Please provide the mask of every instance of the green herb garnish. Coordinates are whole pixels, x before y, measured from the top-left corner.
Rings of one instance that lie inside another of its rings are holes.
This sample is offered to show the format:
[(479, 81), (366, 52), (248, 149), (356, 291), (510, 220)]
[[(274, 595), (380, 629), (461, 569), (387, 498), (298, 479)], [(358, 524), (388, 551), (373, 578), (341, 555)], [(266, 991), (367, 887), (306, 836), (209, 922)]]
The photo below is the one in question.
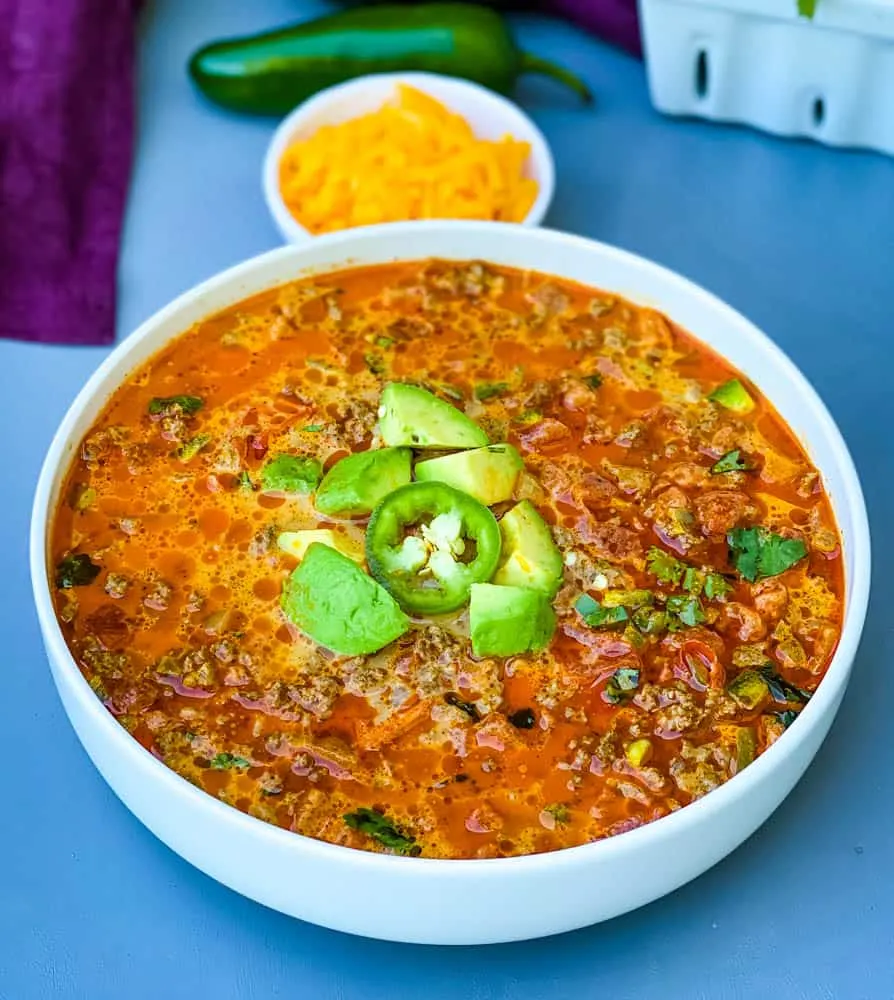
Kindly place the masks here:
[(309, 424), (302, 427), (302, 431), (307, 432), (316, 433), (324, 430), (325, 425), (321, 424)]
[(317, 459), (285, 454), (279, 454), (265, 464), (261, 471), (261, 482), (264, 490), (298, 494), (309, 494), (317, 487), (322, 475), (322, 465)]
[(652, 608), (644, 607), (636, 611), (632, 617), (633, 624), (640, 633), (647, 636), (652, 636), (660, 634), (667, 629), (668, 621), (668, 613)]
[(209, 762), (211, 767), (216, 770), (228, 770), (233, 768), (242, 769), (248, 768), (252, 766), (250, 761), (241, 756), (226, 752), (222, 752), (215, 755)]
[(771, 713), (771, 716), (781, 723), (786, 729), (793, 723), (800, 713), (791, 709), (776, 713)]
[(57, 564), (55, 580), (56, 586), (61, 589), (69, 589), (74, 587), (90, 585), (101, 571), (101, 567), (93, 563), (87, 554), (80, 553), (67, 555)]
[(368, 353), (364, 355), (364, 361), (368, 370), (373, 374), (380, 377), (386, 373), (388, 367), (385, 361), (380, 355), (373, 353)]
[(150, 415), (157, 415), (166, 416), (178, 411), (186, 415), (193, 415), (203, 407), (204, 401), (200, 397), (188, 395), (177, 395), (169, 397), (155, 397), (148, 403), (148, 411)]
[(623, 606), (605, 607), (588, 595), (584, 594), (575, 602), (575, 608), (589, 627), (607, 627), (625, 623), (629, 618), (629, 614)]
[(421, 852), (421, 848), (415, 843), (415, 838), (404, 834), (386, 817), (381, 813), (372, 809), (361, 807), (354, 812), (342, 816), (346, 824), (351, 828), (367, 835), (401, 855), (412, 856), (418, 856)]
[(807, 548), (801, 539), (785, 538), (763, 527), (735, 528), (727, 537), (735, 567), (742, 577), (750, 582), (767, 577), (778, 575), (792, 567), (807, 555)]
[(176, 456), (181, 462), (186, 463), (196, 456), (212, 439), (211, 435), (207, 433), (200, 433), (187, 441), (180, 445), (176, 452)]
[(727, 453), (718, 460), (711, 468), (711, 474), (717, 475), (726, 473), (750, 470), (752, 467), (745, 462), (741, 460), (741, 453), (738, 448)]
[(546, 805), (544, 812), (552, 816), (557, 823), (566, 824), (571, 820), (571, 814), (569, 809), (565, 804), (557, 803)]
[(657, 578), (660, 583), (678, 585), (686, 568), (684, 564), (668, 553), (655, 546), (651, 546), (647, 554), (647, 569)]
[(508, 383), (504, 382), (496, 382), (492, 383), (479, 383), (474, 386), (474, 397), (480, 401), (484, 401), (507, 392), (510, 387)]
[(582, 381), (592, 389), (598, 389), (603, 383), (602, 375), (595, 373), (585, 376), (583, 376)]
[(697, 596), (703, 591), (705, 581), (703, 573), (693, 567), (687, 566), (684, 572), (682, 580), (682, 586), (688, 593)]
[(383, 335), (375, 336), (374, 342), (376, 346), (385, 349), (389, 348), (394, 345), (396, 339)]
[(709, 572), (705, 577), (703, 592), (708, 599), (722, 601), (732, 592), (733, 586), (721, 575), (717, 573)]
[(667, 611), (676, 616), (686, 626), (693, 627), (704, 622), (705, 618), (704, 612), (700, 602), (696, 596), (674, 595), (667, 599), (666, 606)]

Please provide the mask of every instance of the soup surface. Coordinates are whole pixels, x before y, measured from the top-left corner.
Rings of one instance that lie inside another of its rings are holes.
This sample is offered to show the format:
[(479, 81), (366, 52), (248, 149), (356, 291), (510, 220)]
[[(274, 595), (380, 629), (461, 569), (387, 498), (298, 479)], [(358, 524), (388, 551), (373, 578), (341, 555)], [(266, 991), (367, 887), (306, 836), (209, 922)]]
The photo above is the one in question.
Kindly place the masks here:
[[(823, 677), (839, 637), (844, 593), (840, 541), (819, 473), (769, 403), (722, 359), (660, 314), (606, 293), (535, 274), (482, 265), (426, 261), (356, 269), (281, 286), (201, 322), (140, 368), (119, 389), (84, 440), (66, 483), (52, 535), (56, 609), (70, 650), (99, 698), (134, 738), (187, 780), (238, 809), (294, 832), (356, 848), (447, 859), (507, 856), (580, 845), (651, 822), (722, 785), (784, 734)], [(374, 457), (357, 472), (339, 462), (361, 451)]]

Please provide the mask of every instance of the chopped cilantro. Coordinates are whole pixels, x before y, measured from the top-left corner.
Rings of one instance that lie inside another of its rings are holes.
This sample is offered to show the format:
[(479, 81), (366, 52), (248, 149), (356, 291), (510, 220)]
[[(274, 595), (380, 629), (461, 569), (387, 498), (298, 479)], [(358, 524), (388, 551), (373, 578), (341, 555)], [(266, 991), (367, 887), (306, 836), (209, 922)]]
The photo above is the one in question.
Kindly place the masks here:
[(83, 553), (66, 555), (57, 565), (55, 580), (56, 586), (61, 589), (68, 589), (79, 586), (85, 586), (91, 584), (100, 572), (101, 567), (93, 563), (88, 555)]
[(404, 834), (389, 820), (380, 812), (362, 806), (354, 812), (342, 816), (346, 824), (351, 828), (367, 835), (401, 855), (417, 856), (421, 853), (421, 849), (416, 843), (414, 838)]
[(667, 599), (666, 605), (667, 611), (677, 616), (684, 625), (693, 627), (705, 621), (704, 611), (698, 598), (694, 596), (674, 595)]
[(186, 415), (193, 415), (203, 407), (204, 403), (202, 398), (189, 395), (177, 395), (169, 397), (155, 397), (148, 403), (148, 411), (151, 416), (166, 416), (178, 411)]
[(203, 448), (209, 444), (212, 439), (210, 434), (206, 433), (200, 433), (180, 445), (176, 452), (176, 456), (182, 463), (186, 463), (192, 460)]
[(484, 401), (503, 394), (509, 390), (509, 384), (505, 382), (495, 382), (491, 383), (479, 383), (474, 386), (474, 397), (480, 401)]
[(556, 803), (545, 806), (544, 812), (552, 816), (557, 823), (566, 824), (571, 820), (571, 814), (569, 809), (565, 804), (559, 803)]
[(390, 348), (396, 342), (394, 338), (382, 335), (375, 337), (374, 342), (376, 346), (385, 349)]
[(584, 594), (576, 601), (575, 608), (589, 627), (606, 627), (625, 623), (629, 617), (627, 610), (623, 606), (611, 607), (606, 607), (600, 604), (588, 595)]
[(608, 679), (603, 695), (606, 701), (612, 704), (616, 704), (629, 697), (638, 687), (640, 678), (640, 671), (636, 668), (620, 668)]
[(472, 721), (479, 721), (481, 716), (477, 707), (474, 703), (462, 700), (455, 692), (449, 692), (444, 695), (446, 703), (464, 712)]
[(591, 388), (596, 389), (602, 385), (603, 379), (601, 375), (597, 373), (593, 373), (582, 378), (583, 382)]
[(711, 474), (717, 475), (727, 473), (741, 471), (747, 471), (753, 467), (741, 460), (740, 450), (736, 449), (727, 453), (718, 460), (711, 468)]
[(531, 426), (540, 422), (543, 418), (543, 414), (536, 410), (526, 410), (512, 420), (514, 423), (526, 426)]
[(302, 431), (307, 432), (315, 433), (319, 432), (323, 430), (325, 425), (321, 424), (310, 424), (302, 427)]
[(216, 770), (228, 770), (233, 768), (242, 769), (248, 768), (252, 766), (250, 761), (243, 757), (227, 752), (222, 752), (215, 755), (209, 762), (211, 767)]
[(705, 581), (703, 573), (691, 566), (687, 566), (684, 572), (682, 580), (682, 587), (690, 594), (698, 596), (702, 591)]
[(792, 567), (807, 555), (807, 548), (801, 539), (785, 538), (762, 527), (736, 528), (728, 534), (727, 540), (731, 550), (734, 565), (743, 578), (751, 582), (763, 578), (778, 575)]
[(706, 574), (704, 584), (704, 594), (710, 600), (724, 600), (728, 594), (732, 592), (733, 586), (723, 576), (717, 573), (710, 572)]
[(267, 462), (261, 471), (261, 482), (264, 490), (298, 494), (309, 494), (316, 488), (322, 475), (322, 464), (316, 459), (285, 454), (279, 454)]
[(668, 553), (655, 546), (651, 546), (647, 554), (647, 568), (661, 583), (678, 585), (683, 574), (685, 569), (685, 565)]

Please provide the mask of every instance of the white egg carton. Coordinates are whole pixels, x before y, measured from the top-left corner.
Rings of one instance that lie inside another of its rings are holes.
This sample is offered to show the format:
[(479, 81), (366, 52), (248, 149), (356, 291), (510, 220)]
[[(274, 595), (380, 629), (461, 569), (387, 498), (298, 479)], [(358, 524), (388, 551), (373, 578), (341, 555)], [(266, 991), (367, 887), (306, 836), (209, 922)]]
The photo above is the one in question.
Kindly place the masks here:
[(894, 155), (894, 0), (819, 0), (813, 21), (799, 16), (795, 0), (638, 0), (652, 104), (661, 112), (746, 124), (780, 135), (808, 137), (835, 146), (867, 147)]

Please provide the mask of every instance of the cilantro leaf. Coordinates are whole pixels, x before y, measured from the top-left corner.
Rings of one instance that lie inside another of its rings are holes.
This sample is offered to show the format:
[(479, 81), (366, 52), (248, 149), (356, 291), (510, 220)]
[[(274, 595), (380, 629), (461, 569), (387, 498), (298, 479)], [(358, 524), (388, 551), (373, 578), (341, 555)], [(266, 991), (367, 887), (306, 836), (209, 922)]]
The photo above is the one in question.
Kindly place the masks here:
[(324, 428), (324, 424), (309, 424), (302, 427), (302, 431), (306, 432), (310, 432), (314, 433), (322, 431)]
[(589, 627), (606, 627), (625, 623), (629, 617), (627, 610), (623, 606), (605, 607), (588, 595), (584, 594), (576, 601), (575, 608)]
[(206, 433), (200, 433), (180, 445), (176, 452), (177, 458), (183, 463), (187, 463), (193, 459), (199, 452), (211, 442), (212, 438), (210, 434)]
[(148, 404), (148, 414), (155, 416), (167, 416), (177, 411), (187, 415), (193, 415), (203, 407), (204, 401), (200, 397), (188, 395), (177, 395), (169, 397), (153, 397)]
[(647, 569), (662, 583), (679, 584), (685, 569), (685, 565), (668, 553), (655, 546), (651, 546), (647, 554)]
[(603, 383), (603, 379), (601, 375), (597, 373), (594, 373), (589, 375), (583, 376), (582, 381), (588, 386), (593, 389), (599, 388)]
[(404, 834), (382, 813), (362, 806), (354, 812), (342, 816), (346, 824), (351, 828), (367, 835), (399, 854), (410, 856), (418, 856), (421, 852), (421, 848), (415, 843), (415, 838)]
[(799, 713), (793, 710), (786, 710), (778, 713), (771, 713), (771, 716), (781, 723), (786, 729), (793, 723), (798, 716)]
[(742, 577), (750, 582), (767, 577), (778, 575), (792, 567), (807, 555), (807, 549), (803, 541), (799, 539), (785, 538), (763, 527), (735, 528), (727, 537), (735, 567)]
[(682, 581), (682, 585), (684, 590), (693, 595), (698, 595), (702, 592), (705, 582), (705, 578), (703, 573), (693, 567), (689, 566), (685, 570)]
[(79, 586), (86, 586), (93, 582), (101, 570), (100, 566), (93, 563), (88, 555), (83, 553), (66, 555), (57, 565), (55, 580), (57, 588), (68, 589)]
[(475, 385), (474, 390), (475, 398), (480, 401), (484, 401), (493, 397), (501, 395), (509, 390), (509, 384), (505, 382), (496, 382), (492, 383), (479, 383)]
[(722, 456), (711, 468), (711, 474), (716, 475), (732, 472), (743, 471), (747, 471), (753, 467), (741, 460), (741, 451), (737, 449), (729, 452)]
[(710, 600), (724, 600), (728, 594), (732, 592), (733, 586), (721, 574), (710, 572), (705, 576), (704, 589), (704, 594)]
[(215, 755), (210, 761), (210, 766), (216, 770), (228, 770), (234, 768), (242, 769), (251, 767), (251, 762), (245, 758), (228, 752), (222, 752)]
[(666, 606), (667, 611), (677, 616), (684, 625), (693, 627), (704, 622), (705, 618), (704, 612), (700, 602), (696, 596), (674, 595), (667, 599)]

